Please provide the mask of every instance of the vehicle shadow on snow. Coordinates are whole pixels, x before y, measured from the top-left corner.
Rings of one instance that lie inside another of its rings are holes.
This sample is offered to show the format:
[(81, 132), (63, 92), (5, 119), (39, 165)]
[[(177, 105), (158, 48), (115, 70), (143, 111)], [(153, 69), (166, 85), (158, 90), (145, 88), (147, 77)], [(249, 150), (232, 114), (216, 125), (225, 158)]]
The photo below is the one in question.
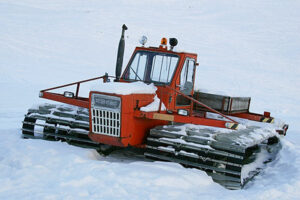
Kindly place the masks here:
[(144, 150), (143, 149), (131, 148), (123, 148), (125, 149), (121, 149), (115, 150), (108, 155), (104, 155), (100, 153), (95, 150), (91, 150), (88, 156), (90, 158), (88, 159), (94, 160), (105, 161), (115, 163), (130, 163), (143, 161), (144, 162), (151, 162), (156, 161), (145, 157), (143, 153), (144, 153)]

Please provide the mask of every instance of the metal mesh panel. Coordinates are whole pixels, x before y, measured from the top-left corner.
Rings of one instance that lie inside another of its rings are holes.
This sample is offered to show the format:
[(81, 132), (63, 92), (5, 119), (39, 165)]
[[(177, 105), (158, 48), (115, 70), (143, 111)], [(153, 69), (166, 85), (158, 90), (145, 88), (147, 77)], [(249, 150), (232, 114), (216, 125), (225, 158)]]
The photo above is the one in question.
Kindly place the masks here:
[(92, 108), (92, 129), (93, 133), (97, 133), (110, 136), (119, 137), (120, 137), (120, 120), (121, 122), (120, 116), (120, 112), (116, 112)]

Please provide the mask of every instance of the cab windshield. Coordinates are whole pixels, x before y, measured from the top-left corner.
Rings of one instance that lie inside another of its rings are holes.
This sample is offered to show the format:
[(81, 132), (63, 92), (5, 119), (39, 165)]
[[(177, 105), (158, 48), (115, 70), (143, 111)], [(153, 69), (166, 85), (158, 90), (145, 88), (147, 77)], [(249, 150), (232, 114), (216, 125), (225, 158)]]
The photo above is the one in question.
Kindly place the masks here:
[(130, 63), (127, 69), (123, 78), (126, 80), (130, 80), (134, 81), (136, 80), (146, 82), (151, 82), (165, 84), (171, 82), (173, 75), (178, 63), (179, 57), (177, 55), (158, 52), (138, 51)]

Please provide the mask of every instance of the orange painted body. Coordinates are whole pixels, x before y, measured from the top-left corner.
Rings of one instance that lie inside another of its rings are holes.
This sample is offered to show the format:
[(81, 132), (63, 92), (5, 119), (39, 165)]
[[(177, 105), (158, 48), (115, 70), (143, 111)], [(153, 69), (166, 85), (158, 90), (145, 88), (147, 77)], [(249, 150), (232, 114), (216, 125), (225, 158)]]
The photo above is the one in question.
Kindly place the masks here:
[[(147, 134), (150, 129), (158, 125), (163, 125), (168, 123), (168, 122), (160, 120), (143, 119), (135, 117), (134, 112), (137, 108), (143, 107), (149, 104), (153, 101), (154, 94), (138, 94), (122, 95), (112, 94), (97, 92), (90, 92), (90, 100), (91, 98), (91, 94), (94, 93), (113, 96), (117, 96), (121, 98), (121, 133), (120, 137), (115, 137), (97, 134), (90, 132), (89, 137), (94, 141), (100, 142), (104, 144), (112, 145), (116, 146), (125, 147), (129, 145), (138, 147), (144, 144), (145, 139)], [(92, 130), (92, 123), (90, 122), (90, 130)], [(90, 120), (91, 122), (92, 117), (90, 112)]]
[[(126, 147), (128, 146), (143, 147), (150, 129), (159, 125), (165, 125), (171, 122), (187, 123), (224, 128), (228, 128), (227, 125), (228, 121), (219, 120), (206, 118), (205, 112), (197, 113), (193, 113), (193, 104), (198, 102), (180, 92), (180, 75), (185, 63), (186, 59), (193, 59), (195, 62), (195, 66), (197, 65), (197, 54), (181, 52), (174, 52), (166, 49), (166, 47), (154, 48), (137, 47), (133, 53), (128, 65), (124, 71), (122, 76), (119, 82), (130, 82), (124, 78), (129, 69), (129, 66), (137, 52), (143, 51), (148, 52), (156, 52), (175, 55), (179, 58), (171, 81), (165, 84), (156, 84), (157, 89), (156, 94), (160, 100), (160, 108), (163, 103), (169, 112), (159, 110), (156, 112), (144, 112), (140, 111), (140, 108), (152, 103), (154, 98), (155, 94), (137, 94), (121, 95), (113, 93), (106, 93), (95, 91), (90, 92), (89, 98), (78, 97), (79, 88), (81, 83), (94, 80), (101, 79), (105, 82), (108, 80), (109, 76), (104, 76), (86, 80), (48, 89), (41, 91), (40, 95), (44, 98), (90, 109), (90, 131), (89, 136), (93, 141), (114, 146)], [(91, 114), (91, 108), (92, 94), (96, 94), (119, 97), (121, 101), (120, 116), (120, 134), (118, 137), (92, 132), (93, 121)], [(68, 98), (61, 94), (53, 93), (48, 91), (64, 87), (77, 84), (76, 95), (72, 98)], [(251, 113), (234, 114), (233, 116), (259, 121), (264, 117), (263, 115)], [(184, 96), (192, 101), (189, 105), (179, 106), (176, 102), (178, 95)], [(183, 116), (178, 114), (178, 109), (183, 109), (188, 111), (188, 116)], [(193, 77), (193, 87), (191, 93), (191, 97), (194, 92), (195, 71), (196, 69), (194, 66)], [(231, 120), (233, 123), (237, 123), (235, 121)]]

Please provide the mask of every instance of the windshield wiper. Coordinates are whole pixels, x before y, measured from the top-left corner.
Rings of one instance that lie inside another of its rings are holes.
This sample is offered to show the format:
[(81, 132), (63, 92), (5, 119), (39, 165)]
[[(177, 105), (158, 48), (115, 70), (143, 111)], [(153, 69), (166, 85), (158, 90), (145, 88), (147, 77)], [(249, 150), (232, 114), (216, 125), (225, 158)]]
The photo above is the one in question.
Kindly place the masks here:
[(130, 69), (133, 71), (137, 78), (139, 78), (140, 81), (142, 81), (142, 80), (134, 70), (130, 65)]

